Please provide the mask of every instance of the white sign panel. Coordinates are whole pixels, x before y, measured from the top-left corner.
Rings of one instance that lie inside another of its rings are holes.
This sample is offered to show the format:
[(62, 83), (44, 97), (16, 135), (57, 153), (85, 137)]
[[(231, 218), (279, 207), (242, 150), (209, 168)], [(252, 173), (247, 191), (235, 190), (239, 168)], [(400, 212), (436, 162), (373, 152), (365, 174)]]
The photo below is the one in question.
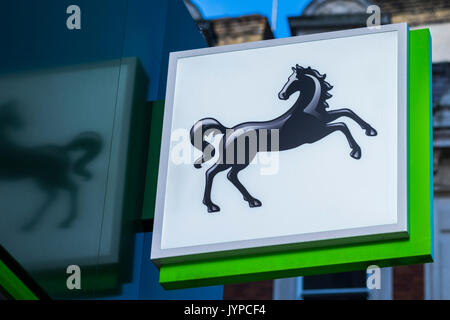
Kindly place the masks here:
[(216, 256), (292, 248), (403, 237), (408, 237), (406, 195), (407, 25), (386, 25), (378, 29), (360, 29), (172, 53), (170, 58), (152, 251), (152, 259), (157, 263), (200, 258), (212, 253)]

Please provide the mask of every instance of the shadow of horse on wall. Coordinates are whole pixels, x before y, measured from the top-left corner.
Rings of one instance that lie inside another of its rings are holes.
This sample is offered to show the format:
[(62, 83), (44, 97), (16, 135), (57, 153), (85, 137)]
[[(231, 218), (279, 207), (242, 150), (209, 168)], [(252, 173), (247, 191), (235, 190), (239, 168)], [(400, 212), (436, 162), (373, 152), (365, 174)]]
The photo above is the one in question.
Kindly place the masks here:
[[(10, 133), (11, 129), (19, 130), (22, 126), (22, 122), (13, 103), (8, 103), (0, 106), (0, 180), (10, 180), (33, 179), (42, 190), (47, 194), (47, 198), (44, 202), (33, 214), (30, 220), (22, 226), (22, 231), (31, 231), (41, 220), (45, 213), (56, 199), (61, 189), (68, 192), (70, 196), (70, 209), (68, 214), (59, 226), (63, 228), (69, 228), (77, 217), (78, 193), (79, 187), (71, 176), (71, 172), (87, 180), (92, 179), (92, 173), (86, 169), (86, 165), (99, 155), (102, 147), (102, 138), (95, 132), (84, 132), (77, 135), (68, 143), (64, 145), (45, 145), (33, 147), (27, 147), (19, 145), (12, 140)], [(72, 152), (82, 152), (81, 156), (75, 157)]]

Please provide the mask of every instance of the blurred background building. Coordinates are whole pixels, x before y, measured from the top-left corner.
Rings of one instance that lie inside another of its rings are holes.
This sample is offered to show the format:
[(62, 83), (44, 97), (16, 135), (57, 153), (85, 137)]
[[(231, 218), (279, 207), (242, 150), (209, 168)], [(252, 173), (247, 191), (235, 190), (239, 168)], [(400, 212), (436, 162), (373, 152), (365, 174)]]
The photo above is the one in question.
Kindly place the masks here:
[[(433, 127), (434, 165), (434, 191), (435, 247), (435, 260), (434, 264), (405, 266), (382, 269), (382, 290), (367, 290), (366, 285), (366, 272), (362, 271), (240, 284), (224, 286), (224, 299), (426, 299), (450, 299), (450, 49), (450, 2), (446, 0), (319, 0), (290, 1), (273, 0), (270, 7), (267, 0), (262, 6), (242, 9), (242, 15), (229, 4), (228, 11), (221, 11), (211, 5), (212, 0), (184, 0), (187, 6), (209, 46), (214, 46), (270, 39), (275, 37), (294, 36), (354, 28), (365, 27), (369, 16), (368, 7), (375, 5), (380, 8), (381, 24), (407, 22), (411, 28), (429, 28), (432, 36)], [(278, 27), (286, 21), (288, 22), (288, 31), (277, 31)], [(252, 11), (265, 11), (265, 14), (247, 14)], [(299, 8), (297, 14), (292, 14), (294, 8)], [(202, 15), (203, 11), (208, 12), (207, 17)], [(227, 16), (227, 12), (234, 13)]]
[(204, 19), (200, 11), (190, 0), (186, 0), (185, 3), (190, 13), (198, 26), (209, 46), (216, 46), (262, 40), (275, 38), (269, 25), (267, 18), (261, 15), (255, 14), (236, 17), (227, 17), (216, 19)]

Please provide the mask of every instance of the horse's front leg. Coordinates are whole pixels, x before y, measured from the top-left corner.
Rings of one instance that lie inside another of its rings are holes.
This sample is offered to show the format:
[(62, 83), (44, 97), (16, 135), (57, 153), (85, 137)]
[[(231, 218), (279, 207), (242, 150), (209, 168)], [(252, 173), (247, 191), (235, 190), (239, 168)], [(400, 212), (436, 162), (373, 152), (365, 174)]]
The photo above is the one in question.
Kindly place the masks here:
[(360, 126), (364, 131), (365, 129), (365, 134), (369, 136), (375, 136), (377, 135), (377, 131), (371, 126), (357, 115), (356, 113), (349, 109), (345, 108), (343, 109), (342, 109), (327, 111), (326, 115), (324, 115), (323, 120), (327, 122), (330, 122), (335, 120), (341, 117), (346, 117), (350, 118), (360, 125)]
[(213, 180), (216, 174), (228, 168), (225, 164), (222, 164), (217, 163), (207, 170), (205, 176), (206, 180), (204, 194), (203, 202), (207, 207), (208, 212), (215, 212), (220, 211), (220, 207), (213, 203), (211, 199), (211, 192)]
[(44, 204), (40, 207), (38, 209), (34, 214), (34, 215), (31, 220), (22, 226), (22, 230), (25, 231), (31, 231), (39, 222), (43, 217), (46, 212), (50, 206), (54, 201), (56, 199), (57, 193), (54, 188), (48, 187), (50, 188), (46, 188), (48, 195), (47, 199)]
[(350, 156), (354, 158), (355, 159), (360, 159), (361, 157), (361, 149), (351, 134), (346, 124), (341, 122), (337, 123), (326, 124), (325, 129), (325, 135), (331, 134), (332, 132), (337, 131), (341, 131), (346, 137), (350, 147), (351, 147), (352, 151), (351, 150)]

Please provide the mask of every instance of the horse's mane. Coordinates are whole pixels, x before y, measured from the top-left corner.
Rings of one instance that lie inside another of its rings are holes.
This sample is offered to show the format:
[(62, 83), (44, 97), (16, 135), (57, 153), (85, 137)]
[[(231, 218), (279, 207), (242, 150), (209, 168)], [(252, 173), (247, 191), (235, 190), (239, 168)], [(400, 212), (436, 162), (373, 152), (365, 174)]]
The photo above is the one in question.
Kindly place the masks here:
[(329, 91), (334, 87), (328, 83), (325, 79), (326, 78), (326, 74), (322, 74), (318, 71), (310, 67), (304, 68), (300, 66), (297, 63), (296, 68), (297, 76), (308, 75), (310, 75), (316, 78), (319, 82), (321, 86), (321, 95), (319, 101), (318, 106), (322, 107), (325, 109), (329, 107), (328, 102), (327, 104), (326, 100), (332, 97), (332, 95), (327, 91)]

